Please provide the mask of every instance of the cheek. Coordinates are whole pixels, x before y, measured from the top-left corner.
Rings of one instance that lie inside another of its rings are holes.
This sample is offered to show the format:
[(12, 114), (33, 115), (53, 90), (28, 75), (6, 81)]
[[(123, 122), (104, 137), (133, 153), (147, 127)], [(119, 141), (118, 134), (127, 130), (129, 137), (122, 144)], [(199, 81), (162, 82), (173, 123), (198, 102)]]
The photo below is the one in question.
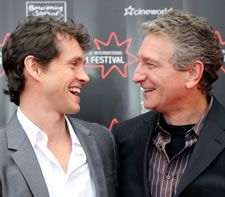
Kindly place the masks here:
[(166, 75), (165, 74), (164, 72), (163, 74), (159, 73), (155, 72), (155, 73), (153, 72), (147, 76), (150, 76), (148, 77), (151, 81), (153, 84), (154, 85), (161, 87), (166, 86), (170, 81), (171, 83), (171, 77)]
[(176, 87), (184, 84), (185, 82), (185, 77), (182, 72), (171, 72), (167, 71), (169, 72), (163, 71), (165, 72), (158, 75), (159, 80), (163, 82), (164, 83), (165, 83), (169, 86)]
[(63, 81), (58, 79), (57, 81), (57, 79), (55, 80), (54, 79), (50, 80), (50, 81), (46, 83), (45, 89), (49, 95), (55, 95), (60, 94), (61, 91), (62, 93), (62, 87)]
[(154, 84), (161, 94), (162, 95), (166, 95), (175, 96), (182, 92), (184, 88), (184, 86), (183, 82), (177, 79), (176, 80), (176, 76), (170, 77), (172, 76), (165, 76), (167, 77), (162, 77), (154, 78), (153, 81)]

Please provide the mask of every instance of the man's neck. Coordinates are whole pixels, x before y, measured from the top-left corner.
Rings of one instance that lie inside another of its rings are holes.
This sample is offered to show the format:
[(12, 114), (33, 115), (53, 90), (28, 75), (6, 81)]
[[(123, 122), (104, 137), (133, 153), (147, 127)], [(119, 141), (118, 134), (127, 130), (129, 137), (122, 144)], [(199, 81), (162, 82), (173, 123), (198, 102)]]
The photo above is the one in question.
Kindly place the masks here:
[[(20, 108), (21, 110), (26, 116), (30, 120), (38, 127), (48, 135), (49, 140), (55, 139), (58, 135), (58, 137), (62, 136), (61, 137), (67, 133), (68, 133), (65, 120), (65, 115), (50, 111), (46, 111), (46, 110), (41, 108), (41, 107), (32, 108), (26, 105), (20, 105)], [(29, 110), (32, 109), (34, 110)]]
[(196, 124), (201, 118), (205, 113), (208, 107), (207, 99), (205, 98), (203, 99), (195, 100), (194, 102), (185, 104), (180, 108), (175, 110), (176, 111), (171, 111), (167, 113), (162, 113), (165, 120), (168, 124), (173, 125), (183, 125)]

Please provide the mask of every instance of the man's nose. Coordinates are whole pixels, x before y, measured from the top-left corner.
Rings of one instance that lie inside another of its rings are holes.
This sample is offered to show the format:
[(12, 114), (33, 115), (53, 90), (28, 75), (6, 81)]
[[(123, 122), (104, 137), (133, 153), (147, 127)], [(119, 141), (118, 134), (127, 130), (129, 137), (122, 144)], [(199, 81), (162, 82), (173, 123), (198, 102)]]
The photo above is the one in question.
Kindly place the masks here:
[(83, 67), (82, 67), (79, 73), (78, 78), (83, 84), (89, 83), (88, 82), (90, 81), (90, 78)]
[(144, 69), (142, 63), (140, 62), (137, 66), (135, 70), (134, 71), (133, 75), (132, 80), (134, 83), (140, 83), (142, 81), (146, 79), (146, 72), (145, 74)]

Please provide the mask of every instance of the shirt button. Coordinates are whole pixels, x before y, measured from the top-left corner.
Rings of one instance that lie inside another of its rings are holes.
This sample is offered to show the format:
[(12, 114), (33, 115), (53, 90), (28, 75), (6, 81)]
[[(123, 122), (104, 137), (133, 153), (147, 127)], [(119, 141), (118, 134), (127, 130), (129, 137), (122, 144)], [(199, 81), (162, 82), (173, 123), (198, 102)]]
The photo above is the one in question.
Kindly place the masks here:
[(170, 180), (171, 178), (170, 174), (169, 176), (168, 174), (166, 177), (167, 180)]
[(162, 141), (161, 143), (160, 141), (158, 144), (159, 149), (162, 149), (163, 145)]

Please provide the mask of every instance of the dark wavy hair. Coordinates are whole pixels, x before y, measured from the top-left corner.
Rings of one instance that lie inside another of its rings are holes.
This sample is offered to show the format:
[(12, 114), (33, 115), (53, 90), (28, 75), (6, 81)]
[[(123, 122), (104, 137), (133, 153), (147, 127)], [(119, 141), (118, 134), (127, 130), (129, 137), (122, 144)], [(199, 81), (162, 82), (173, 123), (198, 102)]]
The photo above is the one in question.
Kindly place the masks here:
[(46, 67), (50, 61), (58, 56), (60, 52), (57, 46), (57, 39), (56, 35), (59, 33), (65, 33), (74, 38), (75, 38), (81, 47), (85, 52), (91, 49), (92, 46), (89, 33), (88, 33), (86, 28), (81, 24), (76, 24), (71, 20), (68, 22), (60, 21), (56, 20), (49, 16), (40, 17), (32, 16), (25, 19), (22, 23), (17, 26), (15, 30), (10, 36), (7, 41), (2, 50), (2, 56), (3, 66), (5, 73), (7, 77), (7, 89), (3, 90), (5, 94), (9, 95), (10, 101), (16, 103), (14, 104), (19, 105), (20, 101), (20, 94), (23, 89), (25, 84), (24, 69), (24, 59), (29, 55), (33, 55), (42, 66)]
[(218, 71), (223, 65), (223, 60), (224, 58), (218, 38), (215, 34), (215, 30), (204, 17), (199, 17), (187, 12), (179, 10), (173, 10), (151, 21), (146, 22), (142, 24), (141, 28), (143, 32), (147, 35), (150, 33), (160, 33), (168, 36), (174, 40), (175, 47), (172, 58), (172, 62), (177, 70), (187, 70), (189, 65), (193, 63), (197, 60), (200, 60), (204, 65), (204, 70), (203, 75), (197, 87), (202, 90), (201, 91), (207, 95), (211, 95), (212, 85), (218, 78)]

